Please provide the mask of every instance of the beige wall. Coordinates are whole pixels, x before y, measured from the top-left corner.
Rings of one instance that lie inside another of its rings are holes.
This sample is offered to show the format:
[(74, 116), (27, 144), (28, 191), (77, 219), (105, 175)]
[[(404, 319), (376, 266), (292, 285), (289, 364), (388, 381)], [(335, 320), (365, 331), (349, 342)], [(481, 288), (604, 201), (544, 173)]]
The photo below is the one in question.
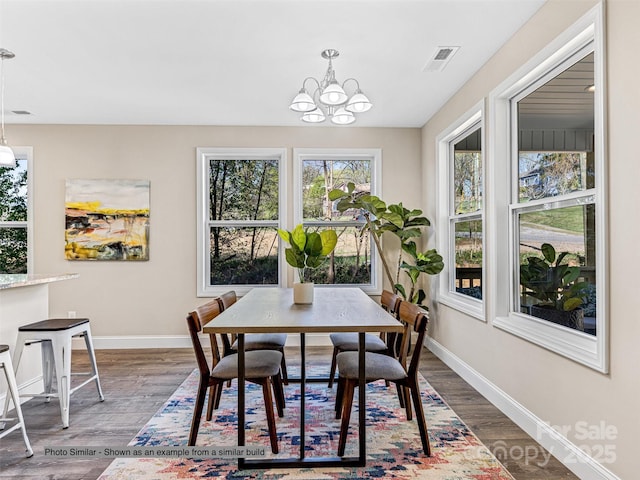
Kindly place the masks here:
[[(391, 202), (400, 202), (417, 207), (420, 201), (420, 129), (387, 129), (306, 127), (284, 128), (256, 127), (138, 126), (10, 126), (6, 129), (13, 145), (33, 146), (34, 151), (35, 247), (35, 273), (79, 272), (80, 279), (51, 284), (50, 290), (50, 314), (65, 316), (69, 310), (91, 318), (93, 335), (100, 337), (135, 336), (186, 336), (185, 316), (188, 311), (205, 300), (196, 296), (196, 147), (287, 147), (288, 165), (292, 165), (292, 148), (313, 147), (340, 148), (382, 148), (382, 197)], [(146, 262), (99, 262), (67, 261), (64, 257), (64, 208), (65, 182), (66, 178), (138, 178), (151, 180), (150, 223), (150, 260)], [(289, 185), (293, 177), (289, 168)]]
[[(609, 243), (610, 295), (610, 374), (604, 375), (493, 327), (491, 317), (484, 323), (440, 304), (433, 319), (432, 334), (435, 340), (543, 421), (555, 425), (572, 427), (568, 437), (576, 446), (585, 445), (597, 461), (602, 459), (596, 447), (614, 443), (615, 461), (604, 465), (623, 479), (637, 478), (637, 429), (640, 424), (640, 412), (637, 407), (640, 395), (637, 367), (640, 363), (638, 343), (640, 332), (637, 310), (638, 285), (633, 273), (640, 260), (637, 238), (640, 234), (636, 213), (640, 200), (640, 165), (634, 153), (640, 118), (640, 67), (629, 55), (640, 50), (640, 5), (638, 1), (610, 0), (606, 6), (608, 100)], [(483, 98), (488, 98), (490, 92), (592, 7), (596, 1), (549, 1), (428, 123), (423, 129), (423, 175), (426, 186), (424, 200), (429, 217), (435, 218), (435, 166), (436, 136)], [(589, 426), (610, 425), (618, 429), (614, 439), (581, 439), (574, 435), (577, 422), (586, 422)], [(485, 130), (488, 139), (493, 134), (488, 124)], [(486, 302), (493, 300), (490, 292)]]

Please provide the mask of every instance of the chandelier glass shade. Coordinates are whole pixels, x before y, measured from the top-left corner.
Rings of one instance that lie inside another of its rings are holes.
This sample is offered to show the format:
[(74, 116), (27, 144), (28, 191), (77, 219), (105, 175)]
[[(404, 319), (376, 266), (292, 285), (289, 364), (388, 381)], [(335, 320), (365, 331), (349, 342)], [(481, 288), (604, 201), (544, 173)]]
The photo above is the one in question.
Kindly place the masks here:
[[(323, 80), (319, 81), (313, 77), (307, 77), (298, 93), (293, 99), (289, 107), (291, 110), (302, 113), (301, 120), (310, 123), (322, 123), (328, 116), (335, 125), (348, 125), (355, 121), (355, 114), (363, 113), (371, 109), (373, 105), (360, 88), (359, 83), (355, 78), (349, 78), (340, 84), (336, 79), (331, 59), (338, 57), (339, 51), (332, 49), (328, 49), (321, 53), (322, 57), (328, 60), (329, 64)], [(355, 89), (350, 97), (344, 87), (350, 82), (355, 83)], [(306, 86), (309, 81), (315, 87), (310, 94)]]
[(0, 166), (7, 167), (16, 167), (16, 159), (13, 151), (7, 144), (5, 137), (4, 124), (4, 63), (5, 59), (10, 59), (15, 56), (13, 53), (3, 48), (0, 48), (0, 115), (1, 119), (0, 128)]

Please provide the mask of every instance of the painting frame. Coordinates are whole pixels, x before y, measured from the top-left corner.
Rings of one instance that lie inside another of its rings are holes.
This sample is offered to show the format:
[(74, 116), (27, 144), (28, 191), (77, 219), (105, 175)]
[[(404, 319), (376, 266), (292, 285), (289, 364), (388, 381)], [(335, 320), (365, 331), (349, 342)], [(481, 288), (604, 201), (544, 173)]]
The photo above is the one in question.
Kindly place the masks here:
[(149, 261), (150, 181), (141, 179), (65, 179), (65, 259), (75, 261)]

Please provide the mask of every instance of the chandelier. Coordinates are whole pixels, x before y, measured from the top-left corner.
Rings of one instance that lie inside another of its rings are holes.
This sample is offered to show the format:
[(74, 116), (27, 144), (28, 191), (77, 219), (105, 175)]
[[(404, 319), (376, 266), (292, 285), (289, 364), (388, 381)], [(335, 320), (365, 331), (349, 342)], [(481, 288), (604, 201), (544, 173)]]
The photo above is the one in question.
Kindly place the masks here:
[(16, 167), (16, 161), (14, 153), (10, 147), (7, 144), (4, 134), (4, 60), (13, 58), (15, 55), (11, 52), (3, 48), (0, 48), (0, 115), (1, 119), (0, 134), (0, 166), (9, 167)]
[[(303, 82), (302, 87), (289, 106), (291, 110), (303, 113), (301, 120), (311, 123), (319, 123), (324, 121), (328, 116), (334, 124), (347, 125), (355, 121), (355, 113), (367, 112), (373, 105), (360, 89), (359, 82), (353, 78), (349, 78), (340, 85), (336, 79), (332, 63), (332, 59), (339, 57), (339, 52), (333, 48), (322, 51), (321, 56), (329, 61), (328, 67), (323, 80), (319, 81), (313, 77), (307, 77)], [(349, 96), (345, 90), (345, 85), (349, 82), (355, 82), (355, 89), (353, 95)], [(313, 93), (309, 93), (305, 86), (308, 81), (315, 83)]]

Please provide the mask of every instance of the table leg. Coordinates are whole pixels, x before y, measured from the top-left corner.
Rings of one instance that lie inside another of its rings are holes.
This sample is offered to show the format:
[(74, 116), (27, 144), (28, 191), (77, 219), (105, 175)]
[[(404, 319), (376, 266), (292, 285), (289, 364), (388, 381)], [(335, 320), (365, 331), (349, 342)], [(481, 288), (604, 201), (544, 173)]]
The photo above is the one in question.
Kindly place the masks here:
[[(245, 446), (245, 366), (245, 361), (244, 334), (240, 333), (237, 338), (238, 342), (238, 423), (238, 446)], [(245, 465), (245, 458), (238, 458), (238, 465), (240, 469)]]
[(305, 456), (305, 413), (306, 372), (305, 363), (306, 362), (305, 355), (305, 333), (300, 333), (300, 353), (301, 357), (300, 376), (300, 451), (299, 456), (300, 460), (304, 460)]
[(365, 373), (365, 333), (360, 331), (359, 336), (359, 451), (358, 462), (359, 466), (365, 466), (366, 462), (366, 410), (365, 387), (366, 382)]

